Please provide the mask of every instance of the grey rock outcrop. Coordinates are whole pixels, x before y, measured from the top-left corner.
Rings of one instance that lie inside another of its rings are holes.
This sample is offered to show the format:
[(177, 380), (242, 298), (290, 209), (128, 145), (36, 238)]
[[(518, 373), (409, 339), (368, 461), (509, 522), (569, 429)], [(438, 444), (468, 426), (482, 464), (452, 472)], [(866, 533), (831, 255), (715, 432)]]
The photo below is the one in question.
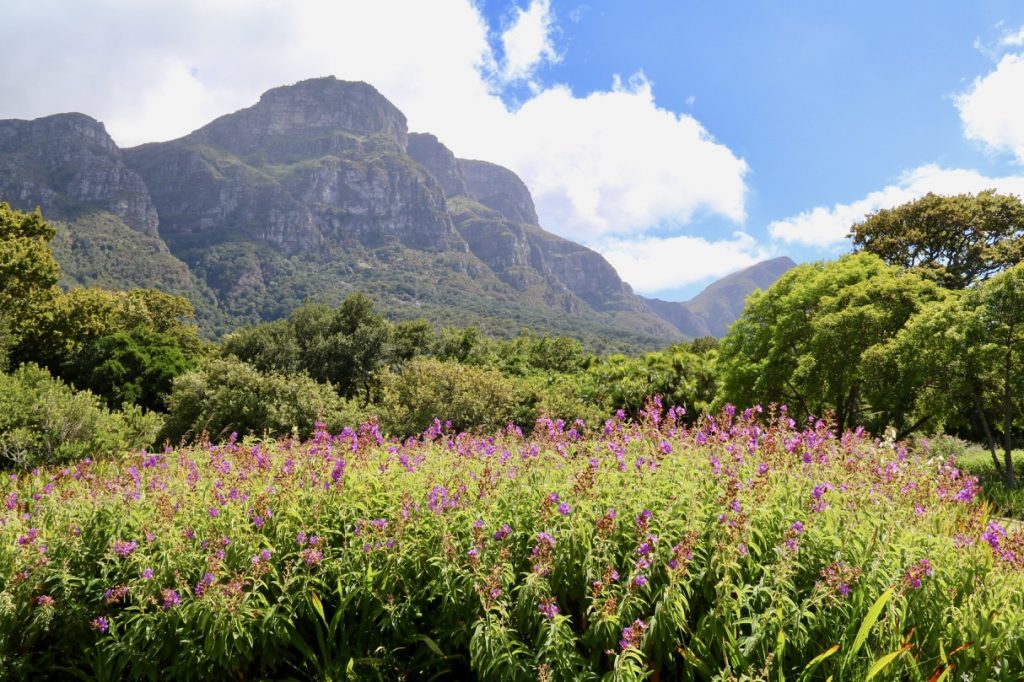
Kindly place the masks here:
[(43, 205), (51, 218), (68, 218), (89, 207), (114, 213), (131, 228), (150, 236), (157, 235), (158, 216), (142, 178), (125, 165), (122, 154), (101, 123), (82, 114), (68, 112), (29, 121), (17, 120), (0, 120), (0, 198), (18, 208), (30, 210)]
[(512, 221), (537, 225), (539, 221), (529, 189), (515, 173), (504, 167), (484, 161), (459, 159), (458, 164), (462, 172), (469, 195), (478, 202), (501, 213), (504, 217)]
[(462, 170), (453, 153), (433, 135), (428, 133), (411, 133), (408, 137), (407, 151), (410, 157), (418, 163), (440, 183), (447, 198), (468, 195)]

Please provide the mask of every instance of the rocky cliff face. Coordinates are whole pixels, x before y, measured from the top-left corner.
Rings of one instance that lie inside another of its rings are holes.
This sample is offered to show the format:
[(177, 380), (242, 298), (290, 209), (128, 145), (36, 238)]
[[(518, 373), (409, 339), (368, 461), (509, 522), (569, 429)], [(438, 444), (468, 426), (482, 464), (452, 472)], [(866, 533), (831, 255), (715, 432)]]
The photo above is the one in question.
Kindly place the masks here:
[(439, 182), (448, 198), (468, 195), (463, 171), (453, 153), (432, 134), (418, 133), (411, 133), (408, 137), (407, 151), (410, 157), (420, 165)]
[(224, 116), (180, 140), (146, 145), (124, 152), (130, 165), (146, 178), (161, 217), (161, 234), (175, 248), (187, 250), (241, 238), (263, 241), (294, 253), (311, 253), (329, 246), (351, 247), (355, 242), (370, 248), (394, 242), (422, 250), (466, 250), (446, 211), (444, 192), (437, 181), (404, 153), (408, 140), (405, 117), (370, 85), (325, 78), (269, 91), (252, 107)]
[(102, 123), (82, 114), (71, 113), (54, 115), (30, 121), (12, 120), (0, 121), (0, 197), (17, 208), (31, 210), (38, 206), (44, 206), (52, 218), (70, 217), (90, 208), (111, 212), (132, 228), (149, 236), (157, 235), (158, 216), (142, 178), (125, 165), (121, 152), (107, 133)]
[(511, 221), (537, 225), (539, 221), (529, 190), (519, 177), (510, 170), (492, 163), (482, 161), (459, 159), (458, 165), (465, 179), (468, 194), (478, 202), (497, 211)]
[(266, 159), (280, 161), (344, 151), (346, 136), (378, 137), (402, 150), (407, 146), (407, 125), (405, 115), (370, 85), (362, 82), (343, 82), (329, 76), (275, 88), (264, 93), (256, 105), (221, 117), (189, 136), (195, 142), (212, 145), (242, 157), (259, 153)]

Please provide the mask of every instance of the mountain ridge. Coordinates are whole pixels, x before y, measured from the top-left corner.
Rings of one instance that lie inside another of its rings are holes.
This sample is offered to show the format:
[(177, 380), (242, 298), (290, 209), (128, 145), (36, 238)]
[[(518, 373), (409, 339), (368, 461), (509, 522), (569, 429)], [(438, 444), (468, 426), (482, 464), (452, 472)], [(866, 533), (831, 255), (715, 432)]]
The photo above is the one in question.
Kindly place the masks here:
[[(424, 315), (436, 324), (476, 324), (489, 332), (507, 336), (527, 327), (537, 331), (610, 339), (608, 349), (652, 347), (683, 339), (686, 334), (653, 303), (636, 295), (599, 253), (541, 228), (529, 189), (513, 171), (490, 162), (457, 158), (434, 134), (409, 132), (405, 115), (369, 84), (325, 77), (270, 89), (254, 105), (219, 117), (180, 139), (119, 149), (101, 123), (83, 114), (61, 114), (32, 121), (0, 120), (0, 198), (24, 209), (39, 206), (62, 225), (58, 256), (68, 273), (64, 283), (140, 286), (150, 270), (155, 286), (188, 296), (218, 333), (236, 325), (281, 317), (306, 299), (334, 303), (357, 289), (374, 295), (386, 311), (399, 318)], [(135, 270), (109, 253), (118, 239), (139, 263)], [(106, 263), (113, 276), (96, 271), (95, 263)]]

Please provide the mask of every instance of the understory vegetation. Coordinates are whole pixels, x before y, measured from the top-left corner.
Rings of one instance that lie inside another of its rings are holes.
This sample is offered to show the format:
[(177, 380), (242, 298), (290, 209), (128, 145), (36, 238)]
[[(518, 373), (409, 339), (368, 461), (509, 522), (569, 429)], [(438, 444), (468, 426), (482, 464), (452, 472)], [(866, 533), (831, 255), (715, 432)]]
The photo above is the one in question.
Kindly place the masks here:
[(158, 452), (139, 451), (119, 461), (91, 461), (9, 477), (0, 487), (0, 665), (21, 679), (46, 671), (95, 679), (342, 678), (619, 679), (937, 679), (966, 671), (976, 679), (1014, 679), (1023, 669), (1024, 534), (1010, 530), (976, 498), (977, 482), (949, 461), (880, 444), (860, 432), (837, 437), (824, 421), (798, 425), (785, 414), (725, 413), (686, 428), (682, 411), (651, 403), (636, 422), (617, 416), (594, 428), (542, 419), (528, 438), (511, 427), (488, 437), (457, 433), (438, 423), (406, 442), (383, 439), (373, 422), (335, 435), (317, 430), (309, 440), (237, 441)]

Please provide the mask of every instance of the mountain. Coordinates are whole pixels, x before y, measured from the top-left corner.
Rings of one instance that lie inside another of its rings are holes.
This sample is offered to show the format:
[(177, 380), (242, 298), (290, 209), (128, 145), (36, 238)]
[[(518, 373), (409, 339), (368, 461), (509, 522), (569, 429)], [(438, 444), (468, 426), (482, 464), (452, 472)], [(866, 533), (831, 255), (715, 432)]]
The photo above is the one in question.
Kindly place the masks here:
[(688, 338), (696, 338), (704, 336), (721, 337), (725, 335), (729, 325), (739, 317), (743, 310), (746, 297), (755, 290), (766, 289), (796, 264), (789, 257), (780, 257), (758, 263), (714, 282), (689, 301), (681, 302), (671, 302), (650, 298), (643, 299), (654, 312), (671, 323)]
[(604, 350), (650, 348), (681, 339), (689, 333), (675, 321), (675, 307), (639, 298), (600, 254), (542, 229), (528, 188), (512, 171), (487, 161), (459, 159), (434, 135), (409, 132), (405, 115), (370, 85), (326, 77), (267, 90), (253, 106), (220, 117), (181, 139), (120, 150), (100, 123), (82, 114), (61, 114), (31, 121), (0, 121), (0, 198), (21, 209), (39, 207), (59, 225), (55, 252), (65, 271), (65, 285), (153, 286), (189, 297), (196, 305), (202, 325), (214, 336), (241, 324), (282, 317), (307, 299), (335, 304), (354, 291), (365, 291), (393, 318), (425, 317), (438, 325), (477, 325), (491, 334), (512, 335), (524, 329), (577, 336)]
[(187, 265), (173, 255), (158, 233), (159, 218), (143, 179), (125, 165), (123, 155), (102, 124), (83, 114), (69, 113), (50, 116), (31, 121), (0, 120), (0, 199), (26, 211), (41, 207), (58, 232), (52, 246), (63, 270), (63, 286), (98, 286), (110, 288), (152, 287), (188, 297), (207, 320), (217, 319), (215, 294), (196, 278)]

